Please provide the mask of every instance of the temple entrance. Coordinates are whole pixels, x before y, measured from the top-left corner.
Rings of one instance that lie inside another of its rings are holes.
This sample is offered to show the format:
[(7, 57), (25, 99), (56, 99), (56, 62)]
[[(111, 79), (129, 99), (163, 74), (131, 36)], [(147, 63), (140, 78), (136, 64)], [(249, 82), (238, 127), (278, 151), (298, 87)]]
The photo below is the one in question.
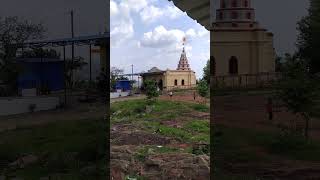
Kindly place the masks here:
[(162, 79), (158, 82), (158, 86), (161, 91), (163, 90), (163, 83)]

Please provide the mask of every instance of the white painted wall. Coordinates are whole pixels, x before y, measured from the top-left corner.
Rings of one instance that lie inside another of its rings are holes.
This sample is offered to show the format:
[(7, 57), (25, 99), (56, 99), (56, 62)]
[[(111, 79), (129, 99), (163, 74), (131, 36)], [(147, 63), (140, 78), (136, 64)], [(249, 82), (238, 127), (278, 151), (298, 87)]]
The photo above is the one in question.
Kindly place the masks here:
[(110, 92), (110, 97), (111, 99), (116, 98), (128, 96), (130, 92), (112, 92), (111, 94)]
[(29, 107), (32, 103), (36, 105), (35, 111), (39, 111), (55, 109), (60, 103), (60, 101), (59, 97), (19, 97), (17, 98), (0, 98), (0, 116), (12, 115), (17, 114), (28, 113), (29, 111)]

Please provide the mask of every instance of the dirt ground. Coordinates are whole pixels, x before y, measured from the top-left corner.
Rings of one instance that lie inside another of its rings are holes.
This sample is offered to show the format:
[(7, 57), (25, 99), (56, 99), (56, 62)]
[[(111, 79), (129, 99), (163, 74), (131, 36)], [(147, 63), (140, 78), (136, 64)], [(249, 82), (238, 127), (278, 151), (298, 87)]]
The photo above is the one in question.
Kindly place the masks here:
[[(231, 95), (229, 96), (218, 96), (214, 97), (214, 103), (213, 105), (214, 109), (213, 120), (212, 118), (214, 124), (220, 124), (225, 125), (229, 127), (250, 128), (265, 130), (273, 130), (277, 129), (277, 125), (282, 124), (290, 124), (290, 122), (295, 121), (297, 122), (296, 125), (303, 126), (304, 122), (302, 118), (300, 118), (293, 114), (289, 112), (283, 107), (278, 108), (274, 107), (274, 116), (272, 121), (269, 121), (265, 106), (266, 106), (267, 100), (268, 95)], [(312, 119), (310, 123), (310, 135), (312, 138), (320, 140), (320, 121), (317, 119)]]
[[(263, 132), (270, 132), (278, 129), (278, 124), (289, 124), (293, 120), (297, 121), (296, 126), (304, 126), (303, 120), (286, 111), (284, 108), (275, 108), (274, 118), (271, 122), (268, 120), (268, 116), (265, 109), (266, 99), (269, 95), (230, 95), (228, 96), (220, 96), (214, 97), (214, 105), (213, 103), (214, 110), (213, 119), (214, 124), (221, 125), (232, 128), (254, 129)], [(267, 156), (271, 158), (271, 162), (247, 162), (243, 161), (230, 163), (226, 162), (224, 168), (231, 173), (240, 174), (249, 172), (253, 172), (258, 175), (267, 179), (284, 180), (303, 180), (320, 179), (320, 162), (314, 162), (298, 160), (290, 160), (279, 155), (271, 155), (263, 149), (256, 149), (260, 156)], [(316, 140), (320, 140), (320, 121), (314, 118), (311, 122), (310, 137)], [(213, 157), (216, 158), (224, 158), (222, 157)], [(246, 147), (249, 148), (256, 148), (254, 147)]]
[(62, 120), (66, 120), (87, 119), (93, 119), (100, 118), (105, 116), (105, 105), (99, 101), (94, 103), (74, 103), (65, 109), (59, 109), (55, 110), (45, 111), (15, 115), (7, 116), (0, 116), (0, 131), (11, 130), (18, 128), (16, 127), (31, 126), (45, 124), (51, 122)]
[[(114, 180), (123, 180), (127, 174), (134, 174), (151, 180), (174, 179), (179, 179), (208, 180), (210, 176), (210, 158), (206, 155), (197, 155), (189, 153), (178, 152), (164, 153), (159, 154), (151, 152), (156, 149), (148, 149), (148, 154), (150, 150), (150, 155), (142, 162), (135, 160), (135, 155), (140, 148), (147, 146), (173, 148), (177, 148), (181, 150), (184, 150), (188, 148), (194, 148), (202, 145), (198, 144), (187, 143), (173, 137), (169, 137), (154, 133), (147, 132), (137, 125), (131, 123), (129, 124), (121, 124), (112, 125), (110, 141), (111, 141), (111, 175)], [(182, 128), (183, 123), (184, 123), (193, 117), (205, 121), (209, 121), (209, 113), (199, 112), (193, 112), (187, 117), (180, 117), (177, 119), (170, 119), (162, 121), (160, 123), (169, 127)], [(193, 96), (189, 93), (186, 94), (174, 95), (171, 101), (184, 101), (198, 103), (198, 101), (193, 101)], [(164, 100), (168, 100), (171, 98), (167, 95), (163, 95), (159, 99)], [(126, 98), (127, 100), (132, 98)]]
[(161, 96), (160, 95), (160, 99), (167, 100), (178, 101), (183, 102), (200, 103), (206, 102), (207, 104), (210, 103), (210, 100), (202, 97), (197, 94), (196, 95), (194, 100), (194, 91), (190, 90), (191, 91), (181, 92), (174, 92), (172, 97), (165, 93)]

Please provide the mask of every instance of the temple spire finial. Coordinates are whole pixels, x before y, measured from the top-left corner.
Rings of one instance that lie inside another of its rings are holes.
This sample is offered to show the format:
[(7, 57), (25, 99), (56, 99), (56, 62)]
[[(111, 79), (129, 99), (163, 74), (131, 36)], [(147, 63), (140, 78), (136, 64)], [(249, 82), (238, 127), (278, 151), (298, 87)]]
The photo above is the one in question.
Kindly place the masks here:
[(187, 37), (183, 37), (183, 48), (179, 63), (177, 69), (178, 70), (191, 70), (188, 61), (185, 50), (186, 38)]

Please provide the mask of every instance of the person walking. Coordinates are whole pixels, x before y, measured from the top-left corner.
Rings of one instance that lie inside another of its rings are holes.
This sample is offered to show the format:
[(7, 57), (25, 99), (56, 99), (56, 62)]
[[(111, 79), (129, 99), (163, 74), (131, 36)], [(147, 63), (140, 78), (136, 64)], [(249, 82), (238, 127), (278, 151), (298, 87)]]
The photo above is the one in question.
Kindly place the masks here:
[(266, 110), (268, 114), (269, 118), (269, 120), (272, 120), (273, 118), (273, 111), (272, 104), (273, 106), (272, 100), (273, 99), (269, 97), (268, 100), (266, 107)]
[(170, 99), (172, 99), (173, 93), (171, 90), (169, 93)]
[(196, 91), (194, 91), (193, 95), (194, 101), (196, 98)]

